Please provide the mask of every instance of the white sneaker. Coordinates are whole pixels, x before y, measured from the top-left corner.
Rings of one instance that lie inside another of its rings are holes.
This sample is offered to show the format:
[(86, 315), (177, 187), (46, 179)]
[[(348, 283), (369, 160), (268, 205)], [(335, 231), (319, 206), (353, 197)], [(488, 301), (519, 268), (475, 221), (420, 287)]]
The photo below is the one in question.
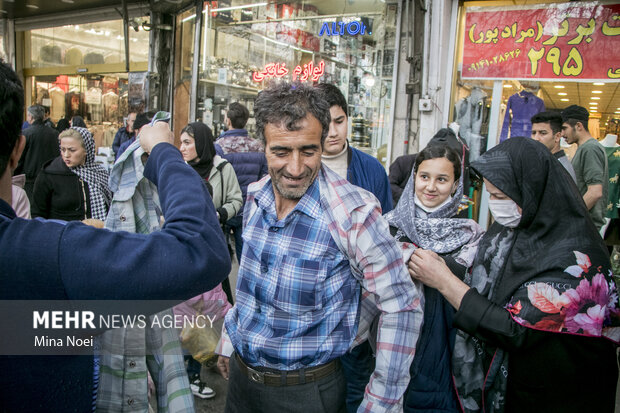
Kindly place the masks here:
[(190, 384), (191, 391), (194, 395), (203, 399), (209, 399), (215, 397), (216, 394), (214, 390), (209, 387), (203, 382), (199, 379), (197, 379)]

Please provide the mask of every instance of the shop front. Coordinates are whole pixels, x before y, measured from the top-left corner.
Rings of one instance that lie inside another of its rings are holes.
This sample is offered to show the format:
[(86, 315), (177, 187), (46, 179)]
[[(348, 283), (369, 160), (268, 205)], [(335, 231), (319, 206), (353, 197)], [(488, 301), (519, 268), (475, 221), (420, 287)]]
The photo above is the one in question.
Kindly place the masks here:
[[(223, 129), (225, 112), (229, 103), (236, 101), (246, 105), (252, 114), (254, 98), (269, 82), (281, 80), (306, 82), (311, 84), (327, 82), (337, 85), (347, 98), (349, 105), (349, 140), (352, 145), (377, 157), (385, 165), (388, 158), (388, 148), (391, 144), (394, 96), (392, 92), (395, 69), (394, 59), (398, 37), (397, 22), (400, 11), (400, 4), (377, 2), (350, 2), (345, 4), (324, 1), (307, 4), (294, 2), (245, 4), (219, 1), (205, 3), (203, 11), (192, 8), (178, 15), (176, 25), (174, 107), (175, 130), (180, 130), (184, 124), (193, 119), (200, 119), (212, 128), (216, 137)], [(248, 123), (248, 130), (253, 131), (253, 118)]]
[(143, 110), (146, 102), (146, 84), (149, 53), (149, 32), (143, 29), (148, 26), (149, 18), (142, 16), (132, 17), (136, 29), (129, 30), (129, 62), (126, 62), (124, 29), (123, 20), (116, 15), (115, 19), (100, 21), (85, 21), (77, 18), (67, 19), (59, 25), (50, 26), (48, 22), (28, 22), (16, 27), (17, 50), (18, 73), (23, 73), (26, 105), (39, 104), (50, 109), (50, 119), (56, 124), (62, 118), (69, 120), (74, 116), (81, 116), (93, 134), (98, 147), (110, 146), (117, 130), (123, 123), (129, 110)]
[[(551, 2), (543, 4), (530, 2), (516, 7), (513, 2), (465, 2), (459, 11), (454, 73), (448, 86), (451, 92), (449, 121), (457, 122), (461, 136), (470, 148), (470, 161), (477, 159), (484, 151), (511, 137), (531, 135), (530, 117), (541, 111), (559, 111), (572, 104), (583, 106), (590, 111), (589, 131), (592, 135), (603, 143), (617, 140), (608, 135), (617, 135), (620, 116), (620, 5), (612, 2)], [(485, 194), (474, 194), (480, 222), (484, 225), (489, 219)], [(564, 145), (565, 151), (571, 158), (577, 148)], [(617, 214), (617, 206), (612, 201), (610, 212)]]

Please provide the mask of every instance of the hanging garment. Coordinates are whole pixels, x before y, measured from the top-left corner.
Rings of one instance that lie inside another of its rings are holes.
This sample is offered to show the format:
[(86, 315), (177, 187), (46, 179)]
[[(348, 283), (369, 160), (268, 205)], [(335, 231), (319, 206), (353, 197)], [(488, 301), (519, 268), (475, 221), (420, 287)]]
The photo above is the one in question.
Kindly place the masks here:
[[(149, 411), (147, 372), (151, 375), (156, 386), (158, 412), (194, 412), (193, 396), (184, 364), (183, 354), (178, 337), (178, 330), (154, 325), (149, 321), (146, 328), (119, 328), (107, 331), (100, 336), (100, 349), (99, 356), (100, 370), (96, 403), (98, 412), (141, 411)], [(142, 162), (143, 151), (139, 141), (135, 141), (123, 154), (114, 165), (110, 175), (110, 187), (115, 193), (105, 225), (107, 229), (118, 231), (127, 231), (137, 233), (149, 233), (160, 229), (161, 210), (156, 186), (143, 176), (144, 166)], [(172, 310), (168, 309), (156, 315), (160, 319), (164, 316), (172, 316)], [(133, 399), (132, 405), (127, 405), (127, 399)], [(130, 359), (134, 367), (128, 369)]]
[(474, 87), (469, 96), (458, 101), (456, 105), (456, 121), (460, 127), (459, 132), (460, 136), (464, 139), (470, 150), (470, 161), (476, 160), (484, 150), (484, 144), (485, 137), (481, 135), (481, 131), (483, 124), (488, 117), (488, 111), (486, 107), (486, 102), (487, 94), (479, 88)]
[(545, 111), (545, 106), (543, 100), (539, 98), (530, 92), (524, 90), (512, 95), (508, 100), (501, 133), (500, 138), (500, 142), (502, 142), (510, 137), (516, 136), (531, 137), (531, 117), (536, 114)]
[(604, 148), (607, 155), (608, 161), (609, 182), (608, 187), (608, 197), (609, 201), (606, 210), (606, 218), (620, 218), (620, 184), (619, 180), (620, 172), (620, 146), (616, 146), (614, 147), (606, 147)]

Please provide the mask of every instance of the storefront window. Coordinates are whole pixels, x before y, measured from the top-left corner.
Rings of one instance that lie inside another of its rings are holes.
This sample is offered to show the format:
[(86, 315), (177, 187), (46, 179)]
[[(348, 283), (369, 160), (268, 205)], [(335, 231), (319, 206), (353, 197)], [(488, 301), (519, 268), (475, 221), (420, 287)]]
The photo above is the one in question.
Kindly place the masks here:
[[(94, 23), (70, 25), (32, 30), (24, 33), (24, 40), (26, 48), (24, 73), (27, 87), (26, 105), (40, 104), (50, 109), (50, 118), (55, 124), (62, 118), (70, 119), (74, 116), (82, 116), (93, 134), (98, 147), (111, 145), (116, 130), (122, 126), (130, 108), (136, 110), (144, 107), (144, 102), (133, 101), (128, 95), (132, 76), (126, 72), (125, 55), (125, 45), (122, 20), (114, 20)], [(132, 75), (143, 75), (148, 67), (149, 35), (142, 23), (148, 22), (147, 16), (131, 19), (132, 25), (129, 31), (130, 70)]]
[[(377, 2), (374, 6), (348, 4), (345, 8), (328, 5), (313, 6), (296, 3), (261, 3), (245, 5), (234, 1), (205, 2), (205, 22), (201, 48), (196, 117), (213, 127), (216, 137), (223, 128), (224, 114), (229, 102), (238, 101), (248, 106), (251, 113), (256, 95), (268, 82), (279, 79), (290, 81), (295, 80), (312, 83), (329, 82), (338, 86), (347, 98), (349, 105), (350, 144), (377, 156), (379, 148), (386, 148), (390, 132), (388, 121), (392, 110), (390, 106), (394, 64), (397, 5)], [(253, 130), (253, 118), (247, 128)]]
[[(466, 2), (461, 17), (458, 43), (456, 75), (454, 80), (452, 120), (459, 125), (460, 135), (470, 147), (469, 161), (477, 159), (485, 150), (511, 137), (531, 135), (531, 116), (543, 111), (559, 112), (571, 104), (586, 107), (590, 112), (589, 131), (594, 138), (602, 140), (607, 134), (617, 132), (620, 115), (620, 68), (617, 51), (620, 38), (620, 5), (595, 2), (585, 3), (560, 3), (515, 5), (508, 1), (504, 7), (498, 1), (491, 7), (484, 7), (477, 2), (470, 8)], [(563, 141), (562, 148), (571, 159), (577, 148), (575, 144), (570, 146)]]

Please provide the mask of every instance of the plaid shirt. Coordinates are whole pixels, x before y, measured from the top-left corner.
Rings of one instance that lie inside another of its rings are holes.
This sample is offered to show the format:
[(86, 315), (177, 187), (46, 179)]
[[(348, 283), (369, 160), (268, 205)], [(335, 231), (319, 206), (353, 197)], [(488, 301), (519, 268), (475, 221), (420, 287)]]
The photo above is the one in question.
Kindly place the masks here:
[[(369, 193), (350, 184), (324, 166), (317, 178), (293, 210), (281, 221), (277, 220), (273, 190), (269, 176), (250, 186), (244, 214), (244, 247), (237, 284), (237, 303), (226, 317), (226, 328), (235, 351), (251, 365), (290, 370), (323, 364), (343, 355), (351, 346), (357, 332), (359, 314), (360, 325), (367, 326), (375, 314), (381, 314), (378, 331), (376, 367), (359, 412), (398, 411), (409, 380), (409, 370), (422, 320), (419, 292), (410, 279), (398, 246), (390, 235), (387, 222), (382, 218), (377, 200)], [(224, 335), (220, 352), (226, 355), (226, 339)], [(360, 312), (360, 293), (365, 291)], [(366, 327), (360, 327), (359, 333), (367, 334)]]
[[(185, 367), (182, 349), (176, 328), (155, 326), (144, 328), (118, 328), (105, 331), (98, 339), (98, 357), (99, 373), (97, 379), (96, 412), (149, 412), (149, 407), (147, 377), (149, 373), (156, 387), (158, 413), (177, 412), (189, 413), (195, 411), (194, 401)], [(110, 186), (115, 193), (104, 227), (113, 231), (126, 231), (134, 233), (149, 233), (159, 230), (161, 225), (161, 210), (156, 186), (143, 176), (142, 149), (136, 140), (119, 158), (115, 164), (110, 175)], [(159, 317), (173, 314), (170, 308), (158, 314)]]

